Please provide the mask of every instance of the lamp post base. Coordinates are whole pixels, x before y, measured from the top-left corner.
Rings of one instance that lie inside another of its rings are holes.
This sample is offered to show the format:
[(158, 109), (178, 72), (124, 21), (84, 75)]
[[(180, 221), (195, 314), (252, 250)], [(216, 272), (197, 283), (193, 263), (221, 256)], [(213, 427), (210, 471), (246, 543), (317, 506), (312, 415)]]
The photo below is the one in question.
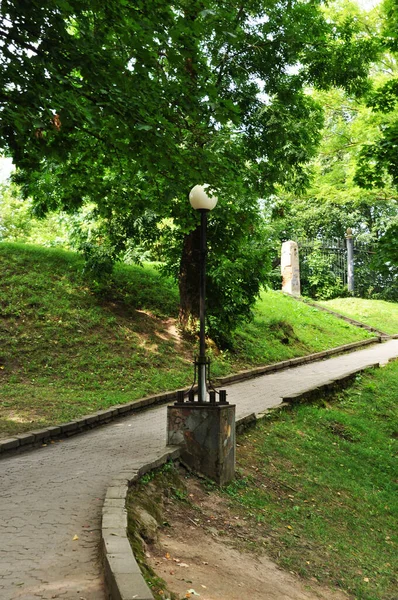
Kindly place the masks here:
[(176, 445), (181, 447), (181, 458), (188, 466), (198, 473), (210, 478), (220, 485), (225, 485), (235, 477), (235, 451), (236, 447), (235, 430), (235, 405), (222, 404), (177, 403), (168, 407), (167, 424), (167, 440), (169, 445)]

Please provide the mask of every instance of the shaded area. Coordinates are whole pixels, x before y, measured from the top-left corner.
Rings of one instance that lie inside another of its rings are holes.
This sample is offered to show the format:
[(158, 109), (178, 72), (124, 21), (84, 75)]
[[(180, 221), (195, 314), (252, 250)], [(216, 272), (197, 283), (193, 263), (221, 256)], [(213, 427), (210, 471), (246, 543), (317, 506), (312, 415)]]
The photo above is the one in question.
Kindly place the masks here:
[[(123, 265), (117, 266), (106, 290), (93, 291), (83, 273), (83, 260), (75, 253), (21, 244), (0, 243), (0, 432), (3, 436), (73, 419), (98, 410), (144, 397), (150, 394), (183, 387), (191, 383), (195, 340), (185, 340), (179, 333), (176, 319), (178, 312), (178, 291), (172, 280), (164, 277), (150, 264), (143, 267)], [(219, 377), (250, 366), (270, 363), (364, 338), (368, 334), (274, 292), (263, 294), (257, 305), (253, 321), (239, 328), (235, 335), (234, 347), (226, 351), (219, 350), (209, 339), (209, 351), (212, 356), (212, 374)]]

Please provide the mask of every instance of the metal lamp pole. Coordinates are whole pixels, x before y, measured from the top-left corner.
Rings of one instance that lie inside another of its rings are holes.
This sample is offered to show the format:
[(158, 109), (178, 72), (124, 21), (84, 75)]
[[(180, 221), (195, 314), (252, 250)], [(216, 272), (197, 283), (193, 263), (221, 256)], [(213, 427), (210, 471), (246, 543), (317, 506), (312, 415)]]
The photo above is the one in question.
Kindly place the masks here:
[(201, 218), (200, 245), (200, 290), (199, 288), (200, 298), (199, 314), (200, 322), (200, 347), (198, 365), (198, 402), (205, 402), (207, 398), (206, 390), (207, 370), (205, 339), (205, 327), (206, 305), (206, 277), (207, 231), (207, 210), (200, 208)]
[(197, 362), (198, 370), (198, 402), (203, 403), (207, 401), (207, 368), (208, 362), (206, 358), (205, 333), (206, 300), (206, 265), (207, 243), (206, 235), (207, 233), (207, 213), (215, 207), (217, 203), (217, 198), (208, 196), (206, 192), (206, 186), (197, 185), (191, 190), (189, 198), (192, 207), (200, 212), (201, 218), (200, 243), (200, 268), (199, 297), (200, 303), (199, 307), (200, 329), (200, 340), (199, 357)]

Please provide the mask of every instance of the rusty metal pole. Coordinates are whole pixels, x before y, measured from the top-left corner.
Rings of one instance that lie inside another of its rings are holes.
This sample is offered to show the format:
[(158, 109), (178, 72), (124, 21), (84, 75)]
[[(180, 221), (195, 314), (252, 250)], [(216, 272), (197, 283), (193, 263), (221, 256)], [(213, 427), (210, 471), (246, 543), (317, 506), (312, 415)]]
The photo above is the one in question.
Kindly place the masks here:
[(207, 401), (207, 376), (206, 370), (207, 365), (206, 360), (205, 327), (206, 307), (206, 264), (207, 242), (206, 238), (207, 228), (207, 209), (200, 209), (201, 217), (200, 246), (200, 283), (199, 287), (200, 303), (199, 307), (200, 327), (200, 348), (198, 364), (198, 399), (199, 403), (203, 403)]

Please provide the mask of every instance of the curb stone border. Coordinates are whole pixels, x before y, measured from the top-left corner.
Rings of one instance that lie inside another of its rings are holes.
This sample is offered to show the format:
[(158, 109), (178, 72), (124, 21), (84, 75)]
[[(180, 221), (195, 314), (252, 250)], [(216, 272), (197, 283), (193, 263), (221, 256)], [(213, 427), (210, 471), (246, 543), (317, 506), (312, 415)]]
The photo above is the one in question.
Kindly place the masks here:
[[(170, 402), (176, 399), (176, 390), (149, 396), (140, 400), (130, 402), (126, 404), (114, 406), (70, 422), (24, 433), (0, 440), (0, 459), (9, 455), (35, 449), (54, 440), (72, 436), (95, 428), (132, 413)], [(320, 352), (290, 359), (269, 365), (257, 367), (253, 369), (241, 371), (235, 374), (215, 379), (217, 385), (223, 385), (237, 382), (274, 372), (324, 359), (334, 355), (343, 353), (389, 339), (385, 337), (379, 336), (344, 345)]]
[(154, 460), (154, 461), (120, 473), (111, 483), (107, 490), (102, 510), (101, 537), (102, 541), (104, 574), (107, 590), (107, 597), (111, 600), (153, 600), (152, 594), (140, 571), (127, 536), (127, 512), (125, 507), (127, 494), (130, 486), (147, 472), (161, 466), (170, 460), (178, 460), (181, 448), (169, 447)]
[[(141, 573), (127, 536), (127, 521), (126, 500), (129, 489), (142, 475), (164, 464), (170, 460), (177, 460), (180, 455), (180, 447), (168, 447), (163, 454), (153, 461), (137, 468), (123, 471), (112, 482), (107, 490), (102, 510), (102, 520), (101, 533), (104, 561), (104, 573), (108, 600), (155, 600)], [(274, 411), (283, 409), (297, 402), (314, 399), (324, 393), (330, 393), (337, 388), (345, 387), (360, 373), (380, 366), (379, 362), (353, 370), (341, 376), (330, 380), (318, 387), (305, 389), (299, 393), (281, 398), (281, 403), (274, 407), (269, 408), (259, 413), (252, 413), (236, 420), (237, 433), (241, 433)]]
[(294, 367), (324, 359), (335, 355), (344, 353), (376, 343), (380, 343), (386, 339), (380, 336), (354, 342), (323, 351), (300, 357), (293, 358), (273, 364), (257, 367), (253, 369), (238, 372), (238, 373), (224, 377), (216, 378), (217, 385), (224, 385), (229, 383), (233, 383), (265, 374), (279, 371), (285, 369)]

